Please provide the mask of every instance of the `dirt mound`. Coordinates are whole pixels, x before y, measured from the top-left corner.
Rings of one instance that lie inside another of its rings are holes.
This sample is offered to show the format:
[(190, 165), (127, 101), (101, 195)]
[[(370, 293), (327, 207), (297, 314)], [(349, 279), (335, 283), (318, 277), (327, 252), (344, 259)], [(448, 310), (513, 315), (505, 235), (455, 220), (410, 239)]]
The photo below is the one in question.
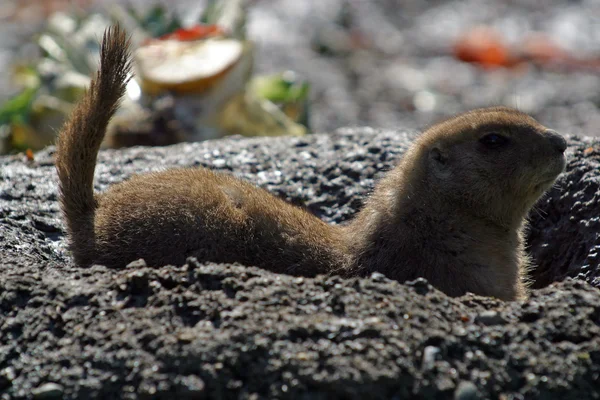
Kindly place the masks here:
[[(0, 391), (3, 399), (48, 398), (171, 398), (253, 398), (508, 398), (600, 398), (596, 384), (600, 371), (600, 289), (599, 255), (600, 141), (574, 137), (569, 139), (569, 165), (553, 191), (536, 206), (528, 241), (540, 266), (534, 273), (539, 286), (568, 277), (576, 277), (535, 292), (528, 302), (505, 303), (478, 297), (450, 299), (421, 280), (402, 285), (377, 274), (367, 279), (305, 278), (277, 275), (251, 267), (195, 263), (151, 269), (140, 263), (116, 271), (99, 266), (86, 269), (75, 268), (67, 255), (58, 204), (51, 148), (36, 155), (36, 160), (28, 163), (22, 156), (0, 157)], [(303, 138), (233, 139), (160, 148), (140, 148), (100, 152), (96, 186), (98, 191), (135, 173), (175, 166), (204, 166), (230, 171), (295, 203), (304, 204), (327, 222), (340, 223), (354, 215), (377, 178), (394, 164), (415, 134), (410, 132), (364, 129), (343, 129), (331, 135), (316, 135)]]

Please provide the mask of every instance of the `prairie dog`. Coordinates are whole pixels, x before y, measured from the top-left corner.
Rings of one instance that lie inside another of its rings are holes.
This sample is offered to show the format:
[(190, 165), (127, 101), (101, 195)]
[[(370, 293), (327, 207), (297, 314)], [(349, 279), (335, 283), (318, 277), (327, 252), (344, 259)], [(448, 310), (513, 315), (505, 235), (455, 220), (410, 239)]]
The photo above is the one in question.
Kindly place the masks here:
[(118, 268), (142, 257), (150, 265), (183, 264), (188, 256), (197, 257), (200, 261), (233, 262), (257, 266), (276, 272), (307, 276), (322, 274), (339, 274), (346, 277), (366, 275), (376, 271), (399, 281), (421, 277), (449, 295), (458, 296), (468, 292), (510, 300), (526, 296), (526, 274), (530, 261), (524, 250), (522, 233), (528, 211), (543, 192), (549, 188), (565, 166), (565, 140), (524, 113), (505, 107), (478, 109), (453, 117), (430, 128), (417, 139), (396, 167), (383, 178), (354, 220), (344, 226), (331, 226), (306, 211), (275, 197), (264, 190), (226, 174), (213, 172), (205, 168), (172, 170), (135, 176), (111, 187), (103, 194), (93, 194), (93, 178), (97, 154), (107, 126), (124, 92), (130, 70), (129, 45), (125, 31), (113, 26), (104, 34), (99, 73), (59, 134), (56, 163), (58, 173), (61, 205), (75, 262), (83, 267), (97, 263)]

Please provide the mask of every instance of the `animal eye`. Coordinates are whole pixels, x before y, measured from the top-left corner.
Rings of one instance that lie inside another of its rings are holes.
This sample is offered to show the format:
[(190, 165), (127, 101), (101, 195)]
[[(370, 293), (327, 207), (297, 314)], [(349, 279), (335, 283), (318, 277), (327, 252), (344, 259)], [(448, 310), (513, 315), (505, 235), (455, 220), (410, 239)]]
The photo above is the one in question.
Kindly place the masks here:
[(509, 139), (504, 136), (501, 135), (496, 133), (490, 133), (480, 138), (480, 142), (486, 146), (486, 147), (493, 148), (498, 148), (505, 145), (509, 142)]

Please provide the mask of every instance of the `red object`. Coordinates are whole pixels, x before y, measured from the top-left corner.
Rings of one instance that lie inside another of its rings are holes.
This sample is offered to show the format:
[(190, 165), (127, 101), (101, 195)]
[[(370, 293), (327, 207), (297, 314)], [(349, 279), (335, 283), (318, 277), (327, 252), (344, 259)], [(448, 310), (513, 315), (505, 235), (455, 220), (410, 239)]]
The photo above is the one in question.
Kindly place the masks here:
[(499, 34), (490, 27), (481, 26), (471, 29), (461, 36), (454, 44), (453, 53), (456, 58), (464, 62), (477, 64), (484, 68), (513, 67), (525, 63), (531, 63), (543, 68), (548, 65), (571, 69), (581, 69), (595, 71), (600, 70), (600, 59), (595, 57), (582, 59), (574, 56), (567, 51), (561, 48), (548, 37), (542, 34), (532, 34), (521, 41), (517, 48), (511, 50), (505, 44)]
[(31, 148), (27, 148), (25, 153), (28, 161), (34, 161), (34, 154)]
[(533, 34), (526, 38), (523, 42), (521, 53), (526, 58), (535, 62), (544, 63), (555, 61), (569, 61), (572, 57), (567, 52), (562, 49), (546, 36), (542, 34)]
[(509, 50), (498, 33), (488, 27), (478, 27), (469, 31), (460, 38), (456, 43), (454, 47), (454, 51), (455, 57), (462, 61), (472, 63), (476, 63), (486, 67), (505, 67), (512, 66), (514, 63)]
[(162, 40), (173, 39), (181, 41), (192, 41), (206, 38), (207, 37), (216, 36), (224, 34), (224, 32), (219, 26), (215, 25), (197, 25), (186, 29), (182, 28), (178, 29), (171, 33), (162, 36), (157, 39)]

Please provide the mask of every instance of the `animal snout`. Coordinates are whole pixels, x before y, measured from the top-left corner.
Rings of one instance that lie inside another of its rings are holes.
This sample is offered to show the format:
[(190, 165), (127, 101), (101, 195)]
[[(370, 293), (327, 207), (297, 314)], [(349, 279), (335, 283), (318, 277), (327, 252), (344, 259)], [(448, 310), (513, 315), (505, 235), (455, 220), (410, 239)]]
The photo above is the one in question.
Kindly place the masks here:
[(564, 153), (567, 147), (567, 143), (565, 139), (559, 134), (556, 131), (552, 130), (546, 130), (546, 135), (553, 147), (561, 153)]

